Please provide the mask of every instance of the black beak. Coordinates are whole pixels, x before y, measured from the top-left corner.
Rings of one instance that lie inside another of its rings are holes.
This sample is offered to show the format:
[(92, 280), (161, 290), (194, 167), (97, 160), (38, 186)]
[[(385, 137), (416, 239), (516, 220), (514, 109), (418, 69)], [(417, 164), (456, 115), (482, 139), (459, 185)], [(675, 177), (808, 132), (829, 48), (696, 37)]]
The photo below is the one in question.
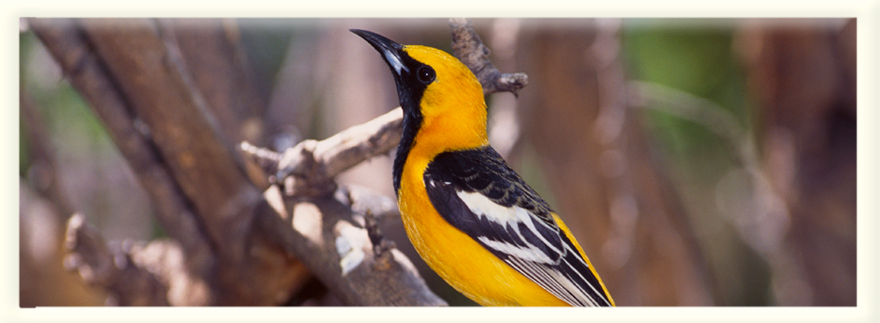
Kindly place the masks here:
[(369, 31), (354, 29), (349, 30), (365, 40), (380, 53), (395, 75), (399, 77), (404, 73), (408, 73), (409, 71), (402, 59), (404, 54), (402, 45), (391, 40), (385, 37)]

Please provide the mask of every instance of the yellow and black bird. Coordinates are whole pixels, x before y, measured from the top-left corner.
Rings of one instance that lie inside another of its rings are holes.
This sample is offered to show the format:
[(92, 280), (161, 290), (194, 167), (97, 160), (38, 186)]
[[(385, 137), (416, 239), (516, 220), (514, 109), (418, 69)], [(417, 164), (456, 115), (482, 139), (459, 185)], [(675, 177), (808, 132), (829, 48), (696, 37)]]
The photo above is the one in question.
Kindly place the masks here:
[(435, 48), (411, 45), (403, 46), (371, 31), (350, 30), (364, 39), (378, 51), (392, 71), (403, 113), (403, 133), (393, 165), (393, 182), (406, 231), (415, 248), (428, 265), (457, 290), (482, 305), (523, 306), (614, 306), (614, 302), (589, 260), (567, 227), (543, 199), (514, 172), (487, 142), (487, 109), (480, 84), (472, 72), (456, 58)]

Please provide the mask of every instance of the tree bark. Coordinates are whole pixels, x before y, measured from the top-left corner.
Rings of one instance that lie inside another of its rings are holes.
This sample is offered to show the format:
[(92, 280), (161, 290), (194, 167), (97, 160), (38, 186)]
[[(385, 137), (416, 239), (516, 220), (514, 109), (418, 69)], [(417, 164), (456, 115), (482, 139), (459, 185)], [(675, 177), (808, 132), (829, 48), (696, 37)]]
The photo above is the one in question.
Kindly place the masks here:
[[(189, 295), (204, 295), (202, 299), (189, 298), (181, 301), (188, 305), (231, 304), (275, 304), (286, 299), (296, 283), (297, 261), (288, 253), (289, 247), (280, 242), (290, 238), (292, 230), (283, 231), (284, 226), (253, 225), (265, 221), (282, 222), (243, 172), (243, 167), (222, 142), (222, 133), (201, 94), (181, 67), (180, 59), (169, 52), (154, 20), (143, 19), (125, 20), (81, 20), (31, 19), (31, 27), (58, 61), (71, 83), (91, 105), (104, 122), (113, 139), (150, 195), (159, 221), (170, 236), (180, 243), (185, 252), (188, 270), (202, 283), (190, 286), (207, 286), (211, 293), (183, 293)], [(268, 239), (263, 237), (265, 228), (273, 228)]]

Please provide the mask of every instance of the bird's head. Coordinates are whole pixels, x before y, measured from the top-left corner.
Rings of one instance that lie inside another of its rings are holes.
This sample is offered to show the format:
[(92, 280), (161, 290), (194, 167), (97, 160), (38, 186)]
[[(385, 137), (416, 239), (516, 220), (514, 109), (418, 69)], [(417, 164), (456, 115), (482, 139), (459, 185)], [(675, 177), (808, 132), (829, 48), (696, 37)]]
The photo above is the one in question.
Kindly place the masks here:
[(464, 131), (466, 135), (485, 143), (486, 108), (481, 85), (471, 71), (457, 59), (445, 52), (431, 47), (412, 45), (402, 45), (380, 35), (368, 31), (352, 29), (351, 31), (366, 40), (379, 52), (389, 67), (394, 77), (401, 106), (405, 116), (404, 123), (418, 123), (417, 128), (429, 131), (433, 124), (439, 129), (459, 132)]

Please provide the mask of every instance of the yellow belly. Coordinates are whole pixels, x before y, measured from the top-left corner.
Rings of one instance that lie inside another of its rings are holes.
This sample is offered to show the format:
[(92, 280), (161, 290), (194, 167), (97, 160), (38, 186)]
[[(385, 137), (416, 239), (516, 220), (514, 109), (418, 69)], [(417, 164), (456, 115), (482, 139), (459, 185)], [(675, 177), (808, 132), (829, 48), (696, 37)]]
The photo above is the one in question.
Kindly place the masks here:
[(458, 291), (484, 306), (569, 306), (559, 299), (502, 261), (471, 238), (445, 221), (434, 209), (420, 180), (422, 176), (404, 176), (399, 193), (399, 204), (404, 225), (410, 240), (420, 255), (434, 271)]

